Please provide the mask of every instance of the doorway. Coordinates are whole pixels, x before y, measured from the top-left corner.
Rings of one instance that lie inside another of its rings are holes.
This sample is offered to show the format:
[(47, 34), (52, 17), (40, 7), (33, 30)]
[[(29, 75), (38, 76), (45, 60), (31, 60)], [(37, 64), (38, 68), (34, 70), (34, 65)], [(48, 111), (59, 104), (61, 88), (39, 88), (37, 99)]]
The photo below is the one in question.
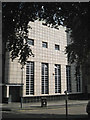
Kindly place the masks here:
[(20, 87), (18, 86), (10, 86), (9, 92), (10, 90), (9, 94), (10, 98), (9, 96), (9, 101), (12, 102), (20, 102)]

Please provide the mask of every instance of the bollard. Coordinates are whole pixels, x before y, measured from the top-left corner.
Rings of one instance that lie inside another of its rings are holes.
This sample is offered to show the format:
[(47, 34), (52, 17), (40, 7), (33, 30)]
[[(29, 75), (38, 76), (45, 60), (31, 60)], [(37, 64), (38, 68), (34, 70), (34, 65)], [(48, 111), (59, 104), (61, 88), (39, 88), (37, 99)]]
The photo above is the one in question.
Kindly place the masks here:
[(41, 107), (46, 107), (47, 105), (47, 99), (45, 98), (41, 98)]
[(23, 106), (23, 98), (21, 96), (21, 109)]

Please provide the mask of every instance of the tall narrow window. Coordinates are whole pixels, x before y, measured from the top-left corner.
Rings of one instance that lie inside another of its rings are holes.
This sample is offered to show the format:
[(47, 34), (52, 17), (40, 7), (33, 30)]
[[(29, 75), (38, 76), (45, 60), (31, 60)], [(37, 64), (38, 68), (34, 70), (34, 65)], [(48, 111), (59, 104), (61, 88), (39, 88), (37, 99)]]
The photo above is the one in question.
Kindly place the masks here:
[(67, 86), (67, 91), (69, 92), (73, 91), (71, 89), (71, 68), (68, 64), (66, 67), (66, 74)]
[(77, 92), (81, 92), (81, 84), (80, 79), (81, 81), (80, 76), (80, 67), (76, 67), (76, 84)]
[(55, 93), (61, 93), (61, 66), (56, 64), (55, 67)]
[(42, 94), (48, 94), (48, 64), (44, 63), (42, 63)]
[(27, 62), (26, 69), (26, 95), (33, 95), (34, 93), (34, 62)]

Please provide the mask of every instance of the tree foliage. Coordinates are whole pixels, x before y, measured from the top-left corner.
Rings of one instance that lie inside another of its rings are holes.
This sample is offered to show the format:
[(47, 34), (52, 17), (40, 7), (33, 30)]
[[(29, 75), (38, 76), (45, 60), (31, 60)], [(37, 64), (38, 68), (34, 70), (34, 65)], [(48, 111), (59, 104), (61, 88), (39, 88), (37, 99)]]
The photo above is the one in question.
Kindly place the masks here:
[(30, 55), (33, 55), (32, 51), (28, 45), (27, 43), (28, 35), (28, 30), (27, 30), (29, 26), (28, 27), (28, 22), (31, 21), (32, 21), (36, 19), (36, 13), (37, 13), (36, 9), (32, 3), (28, 5), (28, 3), (24, 3), (14, 2), (16, 3), (10, 2), (12, 3), (3, 3), (2, 6), (3, 7), (2, 10), (2, 23), (3, 27), (2, 25), (3, 31), (2, 29), (3, 35), (3, 41), (5, 45), (6, 43), (5, 48), (6, 46), (5, 52), (6, 50), (10, 51), (10, 53), (12, 60), (13, 60), (18, 57), (19, 57), (19, 61), (21, 64), (25, 64), (25, 63), (27, 59)]
[(71, 62), (78, 61), (76, 62), (80, 64), (84, 63), (89, 60), (90, 54), (90, 36), (89, 17), (89, 3), (79, 2), (66, 2), (68, 3), (62, 2), (43, 2), (39, 3), (35, 2), (19, 2), (13, 3), (3, 3), (2, 6), (2, 19), (3, 27), (2, 25), (3, 31), (3, 40), (6, 44), (7, 41), (7, 50), (11, 52), (11, 56), (12, 60), (16, 58), (17, 57), (19, 57), (20, 63), (25, 63), (29, 56), (33, 54), (31, 49), (29, 48), (27, 43), (28, 35), (28, 30), (27, 30), (29, 26), (28, 27), (28, 22), (31, 21), (39, 20), (43, 20), (45, 22), (42, 24), (59, 29), (58, 28), (59, 25), (62, 25), (67, 27), (67, 33), (71, 32), (70, 33), (71, 44), (66, 47), (66, 52), (68, 55), (70, 63)]

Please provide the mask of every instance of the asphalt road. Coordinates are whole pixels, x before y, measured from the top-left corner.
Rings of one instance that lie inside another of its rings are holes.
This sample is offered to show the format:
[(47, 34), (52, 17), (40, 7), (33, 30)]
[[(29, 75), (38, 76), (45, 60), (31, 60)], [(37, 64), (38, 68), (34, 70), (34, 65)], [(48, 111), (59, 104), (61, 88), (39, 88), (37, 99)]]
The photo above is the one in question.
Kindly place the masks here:
[[(9, 113), (11, 114), (7, 113), (9, 114), (3, 114), (4, 116), (2, 120), (8, 120), (6, 119), (15, 120), (13, 119), (18, 120), (24, 120), (31, 119), (29, 120), (36, 119), (43, 120), (43, 119), (47, 120), (48, 119), (53, 120), (57, 119), (62, 120), (66, 120), (66, 116), (62, 114), (63, 115), (58, 115), (56, 114), (52, 115), (48, 114), (50, 115), (46, 114), (21, 114)], [(90, 120), (90, 119), (88, 119), (87, 115), (69, 115), (68, 118), (68, 120)], [(9, 117), (4, 117), (7, 116)]]
[[(39, 118), (39, 120), (42, 119), (48, 120), (47, 119), (53, 120), (57, 119), (62, 120), (66, 120), (66, 110), (65, 106), (54, 106), (52, 107), (48, 107), (44, 108), (40, 107), (37, 107), (33, 109), (32, 108), (28, 109), (27, 110), (23, 108), (24, 109), (20, 109), (15, 111), (3, 111), (2, 113), (2, 117), (3, 119), (1, 120), (6, 119), (4, 120), (11, 119), (11, 120), (14, 119), (12, 120), (17, 119), (15, 120), (21, 119), (21, 118), (26, 120), (27, 119), (35, 119)], [(83, 104), (79, 105), (69, 105), (68, 108), (68, 120), (90, 120), (90, 118), (88, 118), (88, 116), (86, 112), (86, 104)]]

